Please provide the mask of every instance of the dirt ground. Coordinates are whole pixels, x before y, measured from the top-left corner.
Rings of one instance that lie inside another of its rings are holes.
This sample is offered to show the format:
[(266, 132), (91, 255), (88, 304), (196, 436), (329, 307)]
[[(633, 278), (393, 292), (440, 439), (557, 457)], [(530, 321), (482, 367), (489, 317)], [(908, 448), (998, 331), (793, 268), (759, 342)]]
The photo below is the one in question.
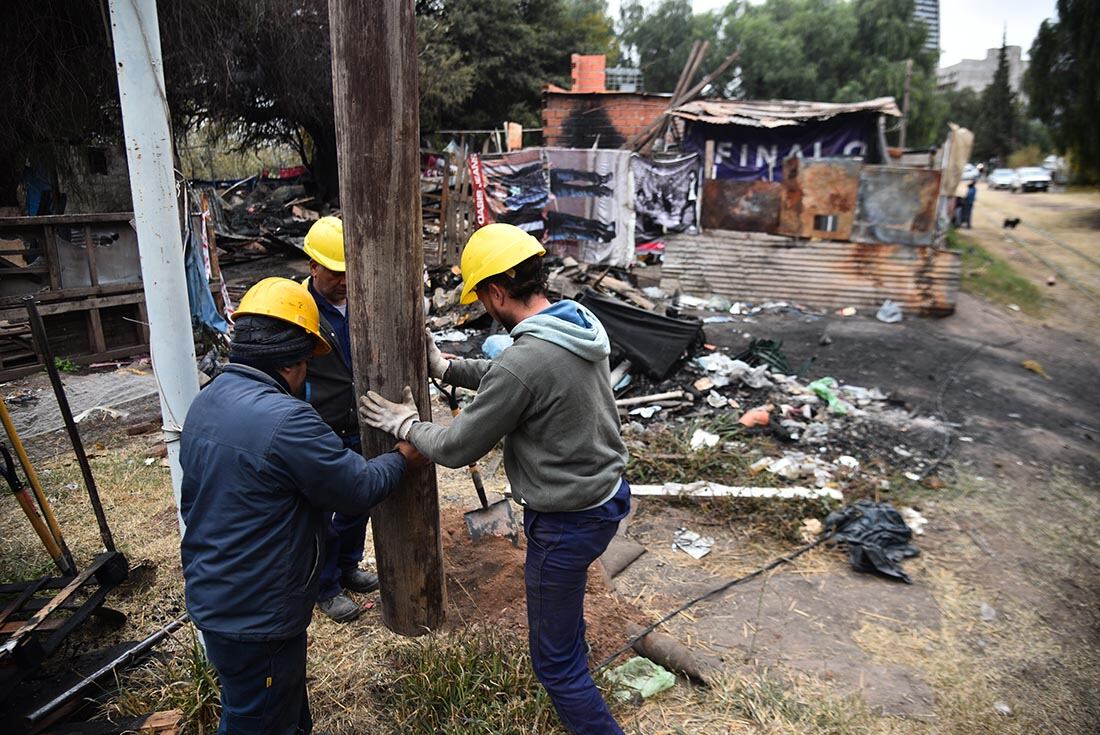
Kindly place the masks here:
[[(1093, 193), (1015, 195), (981, 191), (972, 236), (1043, 288), (1048, 300), (1037, 318), (962, 293), (955, 316), (885, 325), (871, 315), (765, 315), (707, 327), (708, 342), (739, 350), (751, 336), (780, 339), (792, 366), (812, 361), (807, 374), (887, 391), (914, 416), (948, 423), (950, 442), (928, 450), (943, 455), (944, 487), (897, 487), (884, 497), (923, 512), (929, 524), (915, 542), (923, 554), (904, 564), (915, 583), (907, 586), (851, 571), (841, 550), (822, 548), (674, 618), (665, 629), (723, 673), (711, 689), (681, 685), (640, 705), (617, 709), (630, 734), (743, 732), (932, 733), (1092, 733), (1100, 716), (1100, 626), (1098, 453), (1100, 394), (1093, 385), (1100, 354), (1095, 305), (1060, 279), (1047, 287), (1048, 269), (1002, 235), (1000, 211), (1100, 259), (1100, 197)], [(737, 519), (648, 498), (640, 501), (625, 535), (647, 551), (610, 585), (598, 572), (590, 579), (588, 612), (595, 661), (625, 641), (625, 623), (650, 621), (700, 592), (790, 549), (757, 537)], [(125, 628), (81, 639), (85, 645), (139, 638), (183, 609), (176, 527), (165, 467), (141, 459), (159, 441), (156, 433), (128, 435), (127, 428), (156, 418), (156, 401), (146, 398), (126, 403), (127, 417), (92, 416), (82, 425), (120, 546), (140, 570), (109, 604), (131, 616)], [(478, 502), (465, 471), (439, 471), (452, 629), (489, 626), (521, 641), (526, 635), (521, 582), (523, 550), (499, 539), (472, 546), (460, 515)], [(401, 643), (382, 629), (376, 595), (356, 596), (366, 609), (359, 621), (340, 627), (317, 616), (311, 629), (310, 684), (318, 728), (338, 732), (388, 731), (372, 693), (385, 662), (379, 652)], [(62, 438), (54, 433), (34, 440), (45, 481), (79, 557), (96, 548), (95, 531)], [(0, 501), (0, 571), (6, 579), (25, 574), (41, 553), (7, 494)], [(1100, 286), (1091, 263), (1021, 225), (1015, 233), (1087, 285)], [(714, 553), (697, 561), (670, 547), (674, 530), (685, 525), (715, 538)], [(506, 485), (497, 450), (482, 462), (487, 489), (498, 494)], [(226, 274), (242, 284), (271, 272), (251, 263), (247, 272)], [(302, 273), (303, 263), (272, 259), (280, 274)], [(4, 396), (40, 385), (3, 385)], [(1039, 362), (1045, 375), (1023, 368), (1026, 359)], [(435, 419), (447, 421), (446, 407), (436, 402)], [(78, 665), (74, 659), (60, 663), (63, 673)]]

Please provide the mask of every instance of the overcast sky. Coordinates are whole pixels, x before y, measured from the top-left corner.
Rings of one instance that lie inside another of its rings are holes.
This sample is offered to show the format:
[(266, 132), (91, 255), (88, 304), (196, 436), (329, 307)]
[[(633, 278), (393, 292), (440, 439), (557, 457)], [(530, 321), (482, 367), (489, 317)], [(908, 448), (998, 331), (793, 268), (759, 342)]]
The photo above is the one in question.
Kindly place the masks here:
[[(985, 57), (987, 49), (1000, 46), (1003, 31), (1007, 31), (1007, 44), (1022, 46), (1025, 56), (1043, 19), (1056, 17), (1056, 0), (940, 0), (941, 59), (940, 66), (951, 65), (964, 58), (980, 59)], [(692, 0), (696, 13), (724, 7), (728, 0)], [(611, 17), (617, 20), (619, 0), (608, 0)], [(651, 6), (658, 0), (647, 0)], [(750, 0), (757, 4), (763, 0)]]

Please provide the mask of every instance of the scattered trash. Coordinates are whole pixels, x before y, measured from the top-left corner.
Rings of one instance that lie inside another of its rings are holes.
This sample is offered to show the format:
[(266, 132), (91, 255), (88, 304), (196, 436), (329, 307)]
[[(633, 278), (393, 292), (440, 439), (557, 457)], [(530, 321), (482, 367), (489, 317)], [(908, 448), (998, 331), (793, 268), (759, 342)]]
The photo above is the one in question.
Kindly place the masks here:
[(983, 601), (980, 606), (980, 613), (981, 619), (985, 622), (991, 622), (996, 620), (998, 616), (998, 613), (996, 609), (987, 603)]
[(837, 393), (838, 385), (837, 381), (831, 377), (822, 377), (806, 386), (819, 397), (827, 402), (829, 410), (833, 413), (839, 415), (846, 415), (849, 411), (849, 405), (838, 397)]
[(711, 552), (714, 543), (714, 539), (710, 537), (704, 537), (697, 533), (684, 528), (678, 529), (673, 541), (673, 547), (685, 552), (694, 559), (699, 560)]
[(450, 329), (437, 333), (433, 333), (433, 338), (436, 343), (445, 342), (464, 342), (468, 339), (468, 335), (460, 330)]
[(642, 418), (649, 419), (653, 417), (658, 412), (662, 410), (662, 406), (656, 405), (651, 405), (649, 406), (644, 406), (636, 408), (630, 411), (629, 415), (641, 416)]
[(857, 311), (855, 307), (849, 306), (850, 307), (845, 307), (836, 311), (837, 314), (841, 316), (848, 317), (856, 315)]
[(925, 527), (928, 521), (919, 511), (911, 507), (904, 507), (900, 509), (901, 516), (912, 531), (914, 535), (923, 535)]
[(693, 451), (698, 451), (704, 448), (711, 448), (716, 446), (720, 439), (719, 435), (708, 432), (703, 429), (696, 429), (691, 438), (690, 442), (690, 446)]
[[(768, 378), (768, 365), (762, 364), (754, 367), (741, 360), (731, 358), (723, 353), (714, 353), (696, 358), (695, 363), (701, 368), (709, 373), (715, 373), (719, 376), (739, 381), (753, 389), (758, 389), (774, 386), (773, 381)], [(714, 381), (716, 386), (718, 381)]]
[(1016, 312), (1020, 312), (1021, 310), (1020, 306), (1016, 304), (1012, 303), (1008, 304), (1008, 308), (1013, 311)]
[(994, 703), (994, 709), (997, 714), (1004, 716), (1011, 716), (1013, 711), (1010, 706), (1006, 703), (1002, 701), (998, 701)]
[(130, 415), (127, 411), (114, 409), (106, 406), (96, 406), (85, 410), (74, 417), (74, 422), (79, 423), (96, 412), (101, 412), (110, 418), (115, 419), (124, 418)]
[(639, 656), (630, 659), (621, 665), (607, 672), (606, 678), (617, 685), (614, 697), (625, 702), (631, 701), (637, 697), (645, 699), (674, 686), (676, 682), (675, 675), (650, 660)]
[(857, 459), (849, 455), (842, 455), (835, 460), (835, 463), (841, 466), (854, 470), (859, 468), (860, 464)]
[(758, 407), (745, 412), (737, 421), (748, 428), (766, 426), (770, 423), (769, 407)]
[(876, 319), (885, 323), (897, 323), (903, 321), (903, 314), (900, 306), (890, 299), (886, 299), (876, 314)]
[(703, 377), (693, 382), (694, 389), (700, 392), (710, 391), (712, 389), (716, 387), (715, 381), (709, 377)]
[(1051, 379), (1049, 375), (1037, 361), (1028, 359), (1022, 362), (1021, 366), (1028, 370), (1033, 372), (1049, 380)]
[(482, 345), (482, 350), (486, 357), (492, 360), (499, 356), (503, 351), (512, 345), (514, 341), (512, 337), (507, 334), (495, 334), (486, 338)]
[(706, 401), (709, 406), (713, 408), (723, 408), (729, 406), (729, 399), (725, 397), (713, 390), (711, 390), (706, 397)]
[(782, 342), (766, 339), (753, 338), (747, 348), (733, 359), (742, 361), (754, 367), (765, 365), (772, 371), (783, 374), (788, 374), (792, 372), (786, 357), (781, 350)]
[(799, 532), (801, 537), (804, 542), (808, 543), (820, 536), (823, 530), (823, 526), (821, 521), (815, 518), (808, 518), (803, 520)]
[(913, 482), (918, 482), (922, 479), (921, 475), (910, 471), (903, 472), (905, 478)]
[(900, 515), (889, 503), (877, 503), (864, 499), (829, 514), (824, 523), (826, 529), (834, 531), (833, 541), (846, 543), (851, 566), (859, 572), (876, 572), (911, 584), (911, 580), (898, 564), (902, 559), (918, 555), (920, 550), (910, 544), (912, 532)]
[(150, 466), (154, 464), (157, 460), (156, 458), (151, 457), (149, 458), (144, 459), (144, 465), (146, 466)]

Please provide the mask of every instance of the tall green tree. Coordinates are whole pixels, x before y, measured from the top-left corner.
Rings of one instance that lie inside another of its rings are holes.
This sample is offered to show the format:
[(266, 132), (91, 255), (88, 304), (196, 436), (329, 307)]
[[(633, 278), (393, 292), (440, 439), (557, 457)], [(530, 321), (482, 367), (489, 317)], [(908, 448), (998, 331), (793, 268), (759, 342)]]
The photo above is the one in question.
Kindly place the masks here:
[(981, 158), (997, 156), (1003, 163), (1020, 142), (1021, 119), (1017, 97), (1010, 84), (1006, 44), (1003, 39), (998, 58), (998, 65), (992, 81), (981, 93), (980, 103), (981, 109), (975, 134), (975, 157)]
[(1047, 20), (1042, 23), (1030, 51), (1031, 58), (1024, 82), (1029, 98), (1031, 117), (1049, 122), (1055, 143), (1061, 151), (1068, 152), (1078, 177), (1092, 181), (1100, 180), (1100, 48), (1097, 35), (1100, 25), (1100, 4), (1094, 0), (1057, 0), (1058, 19), (1054, 22)]
[(711, 45), (703, 64), (704, 73), (719, 62), (720, 50), (717, 41), (717, 17), (715, 13), (694, 14), (690, 0), (662, 0), (651, 9), (639, 0), (622, 3), (620, 10), (620, 38), (626, 58), (642, 71), (645, 90), (649, 92), (672, 92), (687, 60), (693, 43), (698, 40), (711, 40)]

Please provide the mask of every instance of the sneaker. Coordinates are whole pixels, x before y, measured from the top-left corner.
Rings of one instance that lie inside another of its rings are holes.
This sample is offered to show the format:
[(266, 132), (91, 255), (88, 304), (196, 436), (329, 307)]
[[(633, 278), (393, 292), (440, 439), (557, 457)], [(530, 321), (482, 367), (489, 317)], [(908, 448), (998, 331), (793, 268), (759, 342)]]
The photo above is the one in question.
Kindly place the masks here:
[(317, 605), (323, 613), (335, 622), (348, 622), (358, 617), (362, 610), (357, 604), (346, 595), (339, 594), (331, 598), (324, 600), (318, 601)]
[(341, 581), (344, 588), (357, 593), (367, 593), (377, 590), (379, 586), (379, 579), (377, 575), (357, 568), (345, 571), (341, 574)]

